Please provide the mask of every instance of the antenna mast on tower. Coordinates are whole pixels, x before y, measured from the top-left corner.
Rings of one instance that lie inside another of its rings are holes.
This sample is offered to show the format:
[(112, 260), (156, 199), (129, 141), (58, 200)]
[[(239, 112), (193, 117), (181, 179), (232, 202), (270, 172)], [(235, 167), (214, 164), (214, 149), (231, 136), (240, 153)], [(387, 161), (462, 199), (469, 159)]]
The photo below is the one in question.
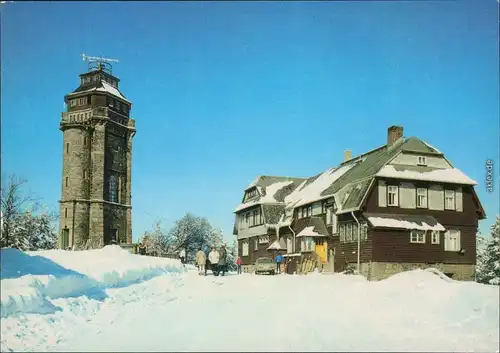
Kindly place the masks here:
[(84, 61), (88, 61), (88, 67), (89, 71), (100, 70), (104, 71), (110, 74), (112, 73), (112, 66), (113, 65), (109, 64), (114, 62), (118, 64), (119, 60), (110, 58), (100, 57), (89, 56), (83, 53), (82, 56), (82, 60)]

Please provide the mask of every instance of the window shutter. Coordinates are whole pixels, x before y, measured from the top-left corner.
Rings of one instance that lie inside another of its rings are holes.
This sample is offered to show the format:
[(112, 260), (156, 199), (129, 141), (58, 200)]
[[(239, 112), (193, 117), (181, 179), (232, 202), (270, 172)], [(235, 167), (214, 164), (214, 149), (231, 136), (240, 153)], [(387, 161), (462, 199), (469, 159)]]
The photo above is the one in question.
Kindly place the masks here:
[(387, 189), (385, 181), (379, 180), (378, 185), (378, 199), (379, 207), (387, 207), (387, 199), (386, 201), (387, 195)]
[(462, 212), (463, 210), (463, 200), (462, 189), (460, 188), (458, 188), (455, 193), (455, 195), (456, 201), (455, 199), (456, 205), (456, 211)]
[(457, 251), (461, 250), (461, 234), (459, 230), (457, 230), (456, 233), (456, 239), (457, 249), (456, 249)]

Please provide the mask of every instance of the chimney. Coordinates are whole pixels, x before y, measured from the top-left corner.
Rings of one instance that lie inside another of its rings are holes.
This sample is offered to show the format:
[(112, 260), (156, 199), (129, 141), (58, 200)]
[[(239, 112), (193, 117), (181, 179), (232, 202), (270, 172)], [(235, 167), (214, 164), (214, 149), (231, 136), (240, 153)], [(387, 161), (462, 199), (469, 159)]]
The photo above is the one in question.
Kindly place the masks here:
[(348, 161), (348, 160), (352, 159), (352, 151), (350, 150), (345, 150), (344, 153), (344, 162)]
[(399, 126), (392, 126), (388, 128), (387, 139), (387, 145), (389, 146), (393, 145), (396, 141), (402, 137), (403, 137), (403, 127)]

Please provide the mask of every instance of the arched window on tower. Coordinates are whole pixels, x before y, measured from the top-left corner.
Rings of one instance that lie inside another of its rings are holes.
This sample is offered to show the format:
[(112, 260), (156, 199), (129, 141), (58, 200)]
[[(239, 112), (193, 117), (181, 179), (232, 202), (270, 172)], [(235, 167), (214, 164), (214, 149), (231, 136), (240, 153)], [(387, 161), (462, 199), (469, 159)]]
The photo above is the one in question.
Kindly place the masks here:
[(117, 202), (117, 180), (115, 175), (111, 175), (109, 178), (109, 201), (112, 202)]

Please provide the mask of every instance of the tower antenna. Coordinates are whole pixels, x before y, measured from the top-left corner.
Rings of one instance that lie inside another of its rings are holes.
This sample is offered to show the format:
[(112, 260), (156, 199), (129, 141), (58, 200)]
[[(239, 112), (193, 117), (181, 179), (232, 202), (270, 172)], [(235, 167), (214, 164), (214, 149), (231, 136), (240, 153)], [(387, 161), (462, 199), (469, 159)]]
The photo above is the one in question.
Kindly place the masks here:
[(88, 61), (88, 65), (89, 71), (100, 70), (104, 71), (110, 74), (112, 73), (112, 67), (111, 63), (117, 63), (120, 61), (117, 59), (107, 58), (100, 56), (101, 57), (89, 56), (84, 53), (82, 54), (81, 54), (83, 62), (84, 61)]

